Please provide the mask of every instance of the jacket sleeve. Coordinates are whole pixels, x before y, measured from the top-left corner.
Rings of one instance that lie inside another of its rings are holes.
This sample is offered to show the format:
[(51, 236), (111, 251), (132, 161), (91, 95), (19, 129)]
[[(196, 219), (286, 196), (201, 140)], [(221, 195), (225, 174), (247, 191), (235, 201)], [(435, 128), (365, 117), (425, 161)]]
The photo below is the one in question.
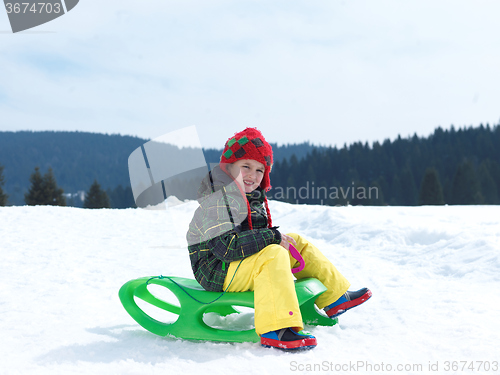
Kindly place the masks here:
[(269, 229), (265, 228), (266, 229), (258, 229), (243, 231), (239, 232), (235, 230), (214, 238), (208, 241), (209, 248), (216, 258), (226, 262), (230, 262), (242, 259), (254, 254), (271, 244), (280, 244), (281, 240), (281, 234), (277, 229), (273, 228)]
[(200, 218), (198, 225), (202, 234), (202, 238), (200, 240), (205, 242), (222, 235), (233, 231), (247, 218), (248, 212), (245, 198), (242, 197), (237, 187), (233, 184), (225, 187), (204, 198), (200, 203), (203, 213)]

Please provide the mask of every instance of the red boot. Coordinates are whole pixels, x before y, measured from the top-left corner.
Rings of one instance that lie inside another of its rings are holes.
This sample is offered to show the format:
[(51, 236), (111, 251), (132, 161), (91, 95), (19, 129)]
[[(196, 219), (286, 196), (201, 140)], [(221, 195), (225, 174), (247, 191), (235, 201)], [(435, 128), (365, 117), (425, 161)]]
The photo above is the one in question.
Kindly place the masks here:
[(296, 333), (293, 329), (289, 328), (285, 328), (278, 330), (269, 332), (261, 335), (261, 345), (265, 347), (273, 347), (284, 350), (300, 350), (311, 349), (316, 347), (317, 343), (316, 338), (309, 334)]
[(335, 302), (331, 304), (324, 308), (324, 310), (329, 317), (333, 319), (342, 314), (348, 310), (361, 304), (365, 302), (372, 296), (372, 292), (368, 288), (364, 288), (354, 292), (348, 291), (343, 295)]

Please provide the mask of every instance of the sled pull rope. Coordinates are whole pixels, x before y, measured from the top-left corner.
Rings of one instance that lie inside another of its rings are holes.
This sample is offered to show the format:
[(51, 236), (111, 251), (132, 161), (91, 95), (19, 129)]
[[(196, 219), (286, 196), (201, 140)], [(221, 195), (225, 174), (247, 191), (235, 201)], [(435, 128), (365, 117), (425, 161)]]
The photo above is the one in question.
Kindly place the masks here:
[(236, 273), (243, 260), (243, 258), (238, 265), (237, 268), (234, 273), (229, 284), (225, 290), (217, 298), (210, 302), (204, 302), (200, 301), (191, 295), (179, 284), (171, 278), (167, 276), (159, 275), (160, 276), (151, 277), (146, 283), (146, 285), (149, 285), (149, 282), (154, 279), (167, 279), (174, 283), (175, 284), (185, 293), (191, 298), (195, 301), (201, 304), (211, 304), (215, 302), (221, 298), (224, 295), (234, 279)]

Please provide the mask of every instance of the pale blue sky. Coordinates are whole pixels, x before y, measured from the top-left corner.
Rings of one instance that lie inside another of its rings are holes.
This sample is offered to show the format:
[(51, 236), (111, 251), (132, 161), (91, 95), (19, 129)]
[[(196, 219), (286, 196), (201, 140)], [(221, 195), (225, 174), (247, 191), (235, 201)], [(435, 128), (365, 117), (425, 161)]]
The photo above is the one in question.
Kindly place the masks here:
[(0, 130), (73, 130), (134, 135), (146, 138), (155, 138), (176, 129), (196, 125), (204, 147), (221, 147), (229, 136), (247, 126), (256, 126), (263, 131), (268, 141), (282, 143), (310, 142), (323, 145), (391, 139), (412, 134), (429, 135), (437, 125), (443, 127), (500, 123), (500, 34), (497, 29), (500, 3), (496, 1), (433, 1), (363, 0), (353, 1), (169, 0), (83, 0), (65, 16), (26, 32), (11, 34), (6, 12), (0, 11)]

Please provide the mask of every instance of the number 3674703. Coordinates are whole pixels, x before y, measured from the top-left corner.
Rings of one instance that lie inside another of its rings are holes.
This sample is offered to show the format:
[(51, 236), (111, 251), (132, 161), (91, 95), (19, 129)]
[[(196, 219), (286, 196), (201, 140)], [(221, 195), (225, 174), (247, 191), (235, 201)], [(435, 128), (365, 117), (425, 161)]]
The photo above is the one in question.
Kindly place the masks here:
[(62, 12), (61, 5), (60, 3), (48, 3), (40, 2), (38, 3), (6, 3), (5, 5), (8, 13), (58, 13)]

